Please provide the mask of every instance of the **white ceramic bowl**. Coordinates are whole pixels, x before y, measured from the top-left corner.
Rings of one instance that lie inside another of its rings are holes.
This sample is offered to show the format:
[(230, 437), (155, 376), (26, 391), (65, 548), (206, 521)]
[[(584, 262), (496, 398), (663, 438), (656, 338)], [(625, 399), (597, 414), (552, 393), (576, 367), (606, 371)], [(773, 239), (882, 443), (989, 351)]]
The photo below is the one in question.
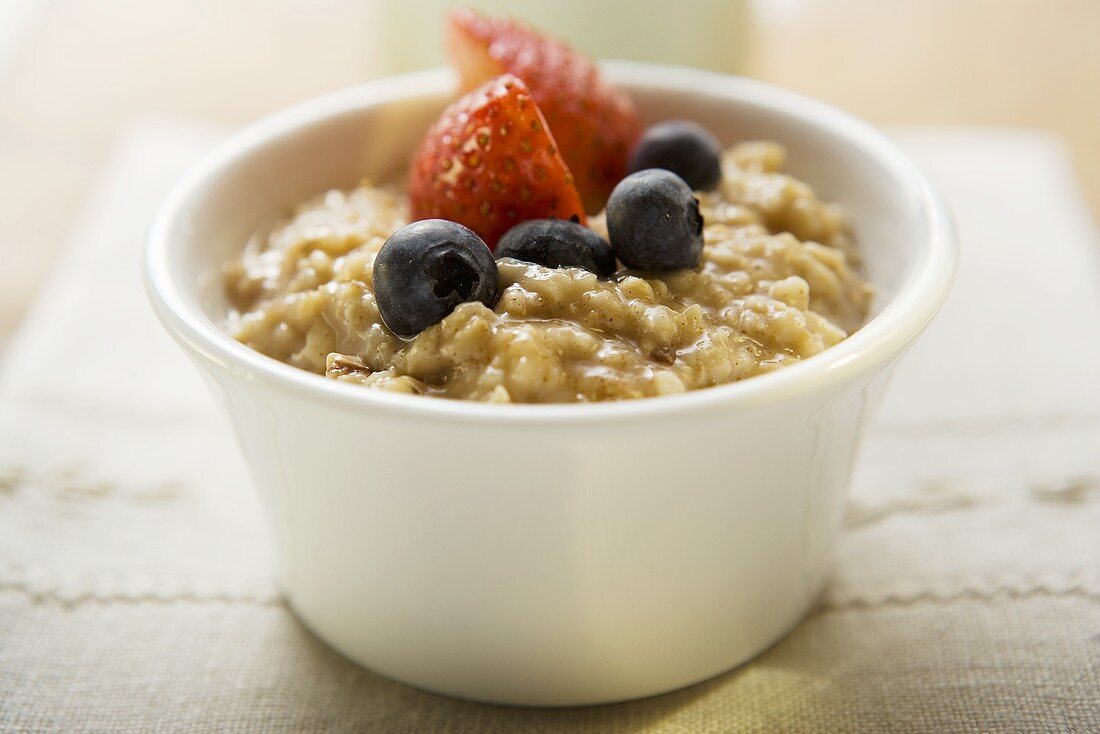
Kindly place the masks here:
[(647, 121), (684, 116), (700, 121), (726, 141), (767, 138), (786, 144), (792, 172), (850, 211), (870, 279), (879, 290), (877, 316), (848, 340), (800, 364), (743, 382), (677, 396), (591, 405), (490, 405), (383, 393), (325, 379), (266, 358), (231, 339), (221, 327), (226, 308), (218, 270), (257, 228), (317, 192), (401, 173), (421, 134), (452, 94), (452, 76), (440, 71), (383, 80), (313, 100), (254, 125), (220, 147), (185, 177), (165, 204), (154, 226), (147, 255), (147, 285), (158, 317), (198, 365), (231, 415), (277, 543), (286, 598), (305, 624), (338, 651), (388, 677), (452, 696), (511, 704), (572, 705), (629, 699), (669, 691), (716, 675), (756, 655), (795, 625), (821, 595), (832, 563), (846, 489), (865, 425), (895, 361), (930, 321), (947, 294), (957, 256), (953, 230), (943, 206), (903, 155), (874, 129), (828, 106), (757, 82), (681, 68), (613, 63), (608, 73), (630, 91)]

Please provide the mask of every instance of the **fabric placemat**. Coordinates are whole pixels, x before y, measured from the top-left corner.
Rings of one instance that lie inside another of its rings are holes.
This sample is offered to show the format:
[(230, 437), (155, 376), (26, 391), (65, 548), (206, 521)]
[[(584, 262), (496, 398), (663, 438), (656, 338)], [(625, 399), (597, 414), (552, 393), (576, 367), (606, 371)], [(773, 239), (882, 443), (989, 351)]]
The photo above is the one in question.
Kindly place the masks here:
[(896, 137), (943, 189), (959, 220), (964, 252), (956, 288), (938, 320), (903, 363), (867, 443), (853, 487), (835, 580), (819, 608), (794, 633), (753, 662), (705, 684), (644, 702), (563, 711), (498, 708), (454, 701), (392, 683), (348, 663), (306, 633), (284, 607), (274, 586), (271, 554), (234, 438), (191, 365), (154, 321), (140, 286), (140, 252), (153, 212), (175, 177), (222, 133), (195, 126), (150, 123), (128, 135), (92, 198), (65, 257), (0, 365), (0, 731), (286, 731), (483, 732), (540, 731), (719, 732), (780, 731), (1100, 731), (1100, 282), (1100, 244), (1059, 141), (1038, 133), (982, 130), (910, 130)]

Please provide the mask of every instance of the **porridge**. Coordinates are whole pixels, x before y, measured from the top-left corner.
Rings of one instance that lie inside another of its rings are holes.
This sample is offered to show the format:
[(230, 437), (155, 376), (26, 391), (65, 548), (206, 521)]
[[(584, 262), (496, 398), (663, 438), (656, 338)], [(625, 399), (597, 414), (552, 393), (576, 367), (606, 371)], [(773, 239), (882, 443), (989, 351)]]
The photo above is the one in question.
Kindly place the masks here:
[(786, 150), (775, 142), (744, 142), (725, 149), (705, 127), (690, 120), (666, 120), (645, 128), (630, 96), (605, 79), (596, 65), (567, 45), (515, 20), (458, 8), (448, 19), (448, 44), (463, 94), (440, 114), (411, 157), (406, 185), (378, 185), (367, 180), (351, 191), (334, 190), (301, 205), (288, 219), (255, 236), (238, 259), (226, 265), (227, 291), (234, 308), (228, 327), (235, 338), (265, 355), (319, 375), (371, 389), (477, 401), (530, 403), (607, 401), (667, 395), (729, 383), (784, 367), (835, 345), (862, 325), (872, 296), (838, 206), (819, 200), (808, 185), (784, 173)]
[[(275, 359), (321, 375), (375, 389), (491, 402), (565, 402), (615, 400), (672, 394), (745, 379), (815, 355), (858, 329), (866, 317), (872, 290), (860, 276), (857, 256), (838, 207), (818, 200), (808, 185), (782, 173), (785, 155), (779, 144), (755, 141), (734, 146), (720, 154), (720, 178), (710, 191), (696, 191), (703, 222), (703, 247), (696, 266), (663, 272), (644, 272), (620, 268), (608, 277), (576, 267), (552, 267), (505, 257), (498, 261), (499, 297), (492, 307), (476, 300), (462, 303), (411, 339), (398, 338), (384, 323), (375, 293), (374, 261), (386, 240), (409, 220), (409, 200), (400, 188), (365, 184), (350, 191), (331, 191), (301, 206), (292, 217), (252, 239), (240, 259), (226, 265), (227, 288), (235, 309), (228, 328), (237, 340)], [(590, 218), (589, 228), (606, 237), (607, 224), (603, 214)]]

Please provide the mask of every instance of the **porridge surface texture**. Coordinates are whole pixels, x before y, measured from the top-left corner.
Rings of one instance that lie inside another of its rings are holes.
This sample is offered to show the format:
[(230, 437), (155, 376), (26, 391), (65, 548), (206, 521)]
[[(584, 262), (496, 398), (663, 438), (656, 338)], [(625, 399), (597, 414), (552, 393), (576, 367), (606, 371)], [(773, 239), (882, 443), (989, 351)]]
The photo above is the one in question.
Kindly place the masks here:
[[(715, 191), (697, 192), (705, 222), (705, 249), (698, 268), (659, 274), (623, 271), (606, 280), (580, 268), (553, 269), (508, 259), (499, 260), (502, 298), (493, 310), (479, 303), (466, 303), (410, 341), (399, 339), (382, 324), (372, 289), (372, 260), (388, 236), (407, 222), (407, 204), (397, 188), (364, 183), (351, 191), (331, 191), (300, 206), (290, 218), (255, 236), (239, 259), (226, 266), (227, 287), (233, 306), (228, 329), (237, 340), (273, 358), (322, 375), (376, 389), (491, 402), (564, 402), (617, 400), (669, 394), (723, 384), (767, 372), (811, 356), (843, 340), (864, 322), (873, 291), (860, 275), (858, 258), (839, 207), (818, 200), (808, 185), (782, 173), (785, 151), (776, 143), (752, 142), (731, 147), (722, 157), (723, 177)], [(606, 237), (602, 215), (589, 224)]]

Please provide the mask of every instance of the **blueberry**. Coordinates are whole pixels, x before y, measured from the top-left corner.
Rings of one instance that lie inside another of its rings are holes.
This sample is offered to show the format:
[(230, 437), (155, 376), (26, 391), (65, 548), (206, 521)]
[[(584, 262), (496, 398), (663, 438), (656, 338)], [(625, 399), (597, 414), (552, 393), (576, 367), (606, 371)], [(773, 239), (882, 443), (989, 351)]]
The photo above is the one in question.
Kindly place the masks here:
[(603, 276), (611, 275), (616, 269), (615, 256), (606, 240), (590, 229), (574, 221), (557, 219), (539, 219), (522, 222), (507, 231), (497, 245), (496, 254), (498, 258), (507, 257), (552, 268), (578, 267)]
[(721, 147), (717, 139), (699, 124), (684, 120), (675, 120), (656, 124), (646, 130), (632, 152), (629, 163), (630, 173), (651, 168), (662, 168), (677, 174), (694, 190), (709, 190), (717, 185), (721, 177), (720, 155)]
[(660, 271), (694, 267), (699, 261), (703, 248), (703, 219), (693, 192), (679, 176), (664, 169), (649, 169), (628, 175), (612, 191), (606, 210), (607, 226), (612, 247), (619, 259), (629, 268), (650, 271)]
[(490, 307), (494, 306), (499, 296), (499, 278), (495, 260), (485, 242), (471, 230), (455, 222), (439, 219), (429, 219), (411, 223), (393, 233), (379, 251), (375, 260), (373, 273), (375, 297), (382, 320), (391, 331), (403, 338), (411, 338), (444, 318), (458, 305), (464, 302), (479, 301)]

